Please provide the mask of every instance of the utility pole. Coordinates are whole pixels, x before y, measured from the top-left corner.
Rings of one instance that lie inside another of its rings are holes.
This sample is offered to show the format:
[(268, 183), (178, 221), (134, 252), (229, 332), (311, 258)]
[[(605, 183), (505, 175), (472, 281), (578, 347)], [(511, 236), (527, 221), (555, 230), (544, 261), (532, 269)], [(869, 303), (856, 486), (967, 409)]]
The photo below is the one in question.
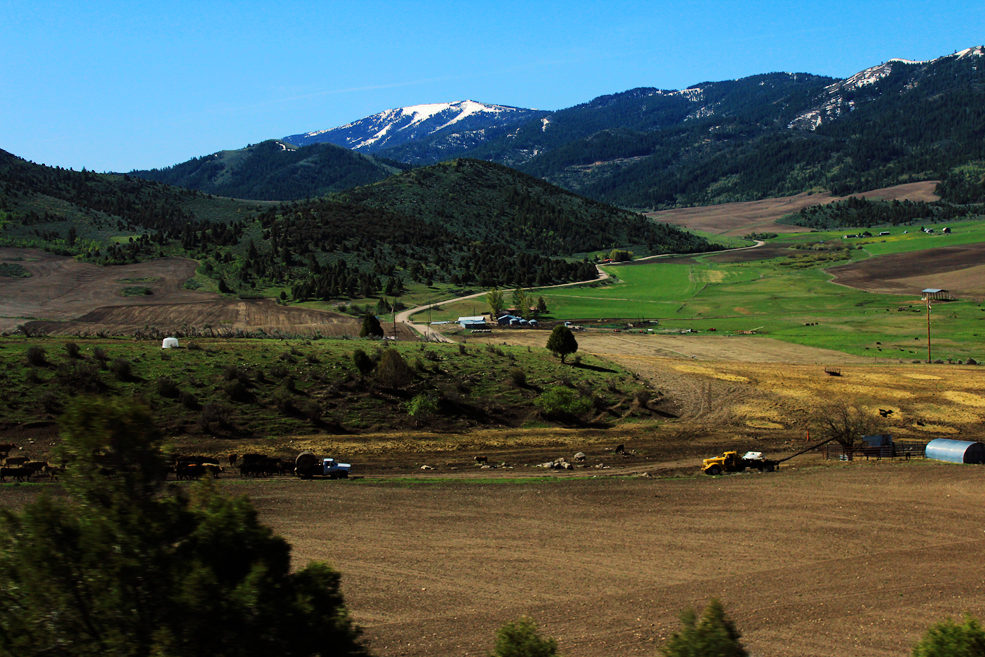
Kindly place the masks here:
[(927, 360), (928, 364), (932, 362), (931, 345), (931, 300), (929, 292), (926, 297), (927, 323)]

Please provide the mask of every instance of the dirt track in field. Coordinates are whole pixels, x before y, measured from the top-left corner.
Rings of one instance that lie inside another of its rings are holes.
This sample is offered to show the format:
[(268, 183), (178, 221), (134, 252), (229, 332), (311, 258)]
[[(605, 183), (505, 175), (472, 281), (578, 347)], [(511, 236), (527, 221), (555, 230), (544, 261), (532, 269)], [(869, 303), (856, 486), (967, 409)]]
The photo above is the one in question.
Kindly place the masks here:
[[(777, 219), (812, 205), (825, 204), (841, 200), (848, 197), (835, 197), (827, 193), (811, 194), (803, 193), (794, 196), (735, 203), (661, 211), (647, 214), (658, 221), (683, 226), (690, 229), (731, 236), (740, 236), (753, 232), (766, 232), (787, 233), (805, 231), (803, 227), (776, 224)], [(928, 201), (938, 200), (934, 190), (938, 181), (924, 181), (870, 191), (854, 195), (870, 199)]]
[(985, 547), (982, 521), (973, 511), (985, 503), (979, 467), (924, 463), (859, 462), (815, 468), (808, 462), (771, 474), (735, 475), (719, 478), (584, 480), (557, 483), (501, 484), (470, 482), (402, 486), (365, 482), (264, 482), (237, 484), (233, 490), (250, 493), (263, 519), (293, 543), (296, 563), (326, 559), (342, 572), (345, 597), (374, 654), (382, 656), (487, 655), (497, 627), (524, 614), (532, 616), (546, 634), (559, 638), (560, 654), (576, 657), (603, 655), (649, 655), (678, 625), (677, 612), (718, 596), (738, 625), (751, 654), (784, 657), (859, 655), (875, 657), (904, 655), (931, 622), (969, 610), (980, 617), (985, 609), (975, 558)]
[[(32, 332), (69, 335), (155, 335), (169, 333), (184, 335), (232, 335), (243, 332), (253, 333), (338, 336), (359, 334), (359, 320), (341, 314), (297, 307), (282, 306), (270, 299), (237, 300), (212, 293), (187, 290), (182, 285), (194, 272), (197, 264), (189, 259), (170, 258), (123, 266), (102, 267), (32, 249), (0, 248), (0, 261), (20, 264), (32, 274), (26, 278), (0, 277), (0, 332), (24, 325)], [(126, 297), (121, 292), (128, 287), (147, 287), (153, 294)], [(398, 337), (402, 339), (413, 337), (408, 328), (398, 325)]]
[(871, 258), (847, 265), (832, 268), (827, 271), (835, 276), (833, 282), (873, 292), (896, 294), (911, 294), (924, 288), (941, 288), (950, 290), (955, 296), (980, 300), (985, 298), (985, 243), (949, 246), (909, 253), (894, 254)]

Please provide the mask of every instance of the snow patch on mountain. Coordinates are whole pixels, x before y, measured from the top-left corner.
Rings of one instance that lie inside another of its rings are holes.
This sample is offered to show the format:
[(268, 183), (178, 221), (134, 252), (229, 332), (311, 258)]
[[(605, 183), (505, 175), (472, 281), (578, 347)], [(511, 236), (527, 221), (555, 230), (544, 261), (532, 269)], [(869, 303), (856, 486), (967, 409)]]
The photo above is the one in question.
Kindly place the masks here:
[(322, 142), (328, 142), (359, 151), (375, 151), (423, 138), (459, 125), (463, 126), (463, 131), (447, 136), (452, 141), (460, 140), (471, 134), (475, 138), (481, 138), (481, 130), (498, 125), (509, 125), (527, 115), (531, 110), (500, 105), (490, 105), (470, 100), (454, 102), (423, 104), (391, 109), (335, 128), (313, 131), (286, 137), (285, 141), (299, 146)]

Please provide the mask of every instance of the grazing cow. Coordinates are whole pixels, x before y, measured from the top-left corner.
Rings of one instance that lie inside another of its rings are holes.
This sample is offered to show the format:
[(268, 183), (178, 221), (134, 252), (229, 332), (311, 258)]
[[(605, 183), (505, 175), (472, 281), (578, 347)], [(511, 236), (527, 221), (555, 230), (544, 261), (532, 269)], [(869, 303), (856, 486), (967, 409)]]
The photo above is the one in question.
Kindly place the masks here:
[(488, 457), (484, 456), (474, 456), (474, 461), (478, 464), (486, 464), (488, 461)]
[(0, 469), (0, 482), (5, 481), (8, 476), (13, 477), (16, 481), (21, 482), (29, 480), (34, 471), (32, 469), (22, 466), (2, 466)]
[(232, 453), (228, 455), (228, 463), (230, 467), (235, 467), (236, 464), (239, 457), (238, 454)]

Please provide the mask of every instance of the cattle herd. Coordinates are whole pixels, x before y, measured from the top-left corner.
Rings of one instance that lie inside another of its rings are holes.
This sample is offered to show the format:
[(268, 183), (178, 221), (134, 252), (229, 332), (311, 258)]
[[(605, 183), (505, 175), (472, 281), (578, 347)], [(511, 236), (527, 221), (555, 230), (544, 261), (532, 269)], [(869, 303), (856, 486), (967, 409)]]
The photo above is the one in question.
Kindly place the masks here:
[[(45, 460), (34, 460), (26, 456), (13, 455), (22, 448), (14, 444), (4, 443), (0, 445), (0, 482), (5, 482), (10, 478), (17, 482), (25, 482), (47, 480), (55, 480), (63, 470), (62, 466), (55, 465)], [(228, 468), (232, 470), (237, 468), (241, 477), (267, 477), (277, 475), (294, 475), (295, 463), (293, 459), (279, 458), (257, 453), (248, 453), (243, 455), (229, 454), (227, 458)], [(218, 458), (206, 456), (182, 456), (175, 457), (170, 467), (176, 480), (196, 480), (204, 476), (218, 477), (226, 471)]]
[(45, 460), (33, 460), (26, 456), (11, 455), (11, 452), (20, 449), (17, 445), (8, 443), (0, 444), (0, 482), (5, 482), (9, 477), (18, 482), (43, 479), (54, 480), (61, 471), (61, 467), (51, 464)]

